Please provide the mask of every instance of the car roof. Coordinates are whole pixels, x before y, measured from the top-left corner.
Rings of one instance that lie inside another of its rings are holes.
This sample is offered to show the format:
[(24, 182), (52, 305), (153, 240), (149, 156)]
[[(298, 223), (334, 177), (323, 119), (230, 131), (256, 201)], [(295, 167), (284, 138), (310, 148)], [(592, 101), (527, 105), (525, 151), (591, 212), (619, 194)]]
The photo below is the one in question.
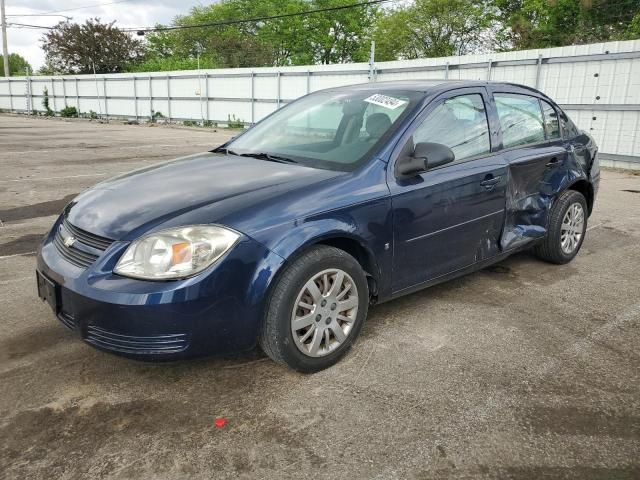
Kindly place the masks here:
[(376, 91), (374, 92), (397, 90), (405, 90), (425, 93), (443, 92), (452, 89), (456, 89), (468, 87), (489, 86), (501, 86), (513, 91), (524, 90), (539, 95), (546, 96), (537, 90), (528, 86), (507, 82), (500, 82), (473, 80), (443, 80), (413, 80), (391, 81), (373, 82), (329, 88), (328, 91)]

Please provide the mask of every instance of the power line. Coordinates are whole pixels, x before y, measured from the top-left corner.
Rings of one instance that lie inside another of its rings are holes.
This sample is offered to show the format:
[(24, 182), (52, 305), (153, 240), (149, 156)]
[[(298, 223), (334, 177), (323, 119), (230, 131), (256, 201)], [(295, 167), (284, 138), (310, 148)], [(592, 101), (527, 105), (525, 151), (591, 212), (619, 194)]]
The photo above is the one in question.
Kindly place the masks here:
[[(131, 27), (120, 29), (126, 32), (135, 32), (142, 34), (149, 32), (167, 31), (211, 27), (236, 25), (246, 23), (252, 23), (313, 14), (361, 7), (391, 2), (399, 0), (373, 0), (334, 7), (330, 7), (291, 13), (245, 19), (229, 20), (224, 21), (189, 25), (178, 25), (162, 27), (145, 27), (133, 28)], [(83, 6), (70, 9), (47, 12), (45, 14), (70, 11), (97, 6), (109, 5), (127, 2), (133, 0), (119, 0), (113, 2), (103, 3)], [(26, 28), (51, 30), (56, 27), (17, 23), (13, 23), (6, 25)], [(623, 6), (624, 1), (608, 3), (604, 5), (595, 5), (589, 10), (596, 10), (602, 8), (609, 9), (614, 6)], [(618, 15), (622, 18), (623, 14)]]
[[(247, 23), (251, 23), (313, 14), (361, 7), (391, 2), (396, 0), (373, 0), (371, 1), (357, 3), (334, 7), (330, 7), (293, 13), (283, 14), (245, 19), (231, 20), (202, 24), (160, 27), (123, 28), (122, 31), (129, 32), (147, 32), (164, 31), (222, 26), (226, 26)], [(12, 22), (10, 25), (28, 28), (41, 29), (45, 29), (49, 30), (55, 27), (28, 24), (24, 24)], [(101, 4), (96, 5), (107, 5), (117, 3), (121, 3), (132, 0), (120, 0), (120, 1)], [(65, 12), (73, 9), (67, 10), (60, 10), (56, 12)], [(89, 8), (88, 7), (77, 7), (79, 8)], [(54, 12), (46, 12), (49, 14)]]
[(187, 29), (234, 25), (246, 23), (252, 23), (291, 17), (308, 15), (318, 13), (342, 10), (379, 4), (390, 2), (395, 0), (373, 0), (371, 1), (357, 3), (334, 7), (330, 7), (285, 14), (251, 18), (252, 19), (229, 20), (225, 21), (199, 24), (189, 25), (182, 25), (162, 27), (125, 28), (123, 31), (134, 32), (147, 32), (166, 31)]
[(13, 22), (11, 23), (7, 23), (7, 26), (10, 27), (29, 28), (36, 29), (46, 29), (51, 30), (55, 28), (55, 27), (37, 25), (18, 23)]

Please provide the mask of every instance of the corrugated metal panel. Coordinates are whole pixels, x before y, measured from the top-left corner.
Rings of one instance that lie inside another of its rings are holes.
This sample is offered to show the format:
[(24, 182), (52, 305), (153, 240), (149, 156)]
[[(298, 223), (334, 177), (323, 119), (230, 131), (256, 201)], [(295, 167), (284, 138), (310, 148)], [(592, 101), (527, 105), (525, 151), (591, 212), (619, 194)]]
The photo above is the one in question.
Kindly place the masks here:
[[(369, 64), (318, 65), (275, 68), (233, 69), (129, 74), (43, 77), (0, 79), (0, 108), (14, 111), (43, 110), (42, 101), (45, 87), (48, 91), (50, 108), (58, 111), (68, 105), (76, 106), (83, 112), (94, 111), (102, 115), (136, 118), (149, 117), (152, 110), (175, 119), (208, 119), (224, 123), (230, 116), (248, 123), (259, 120), (289, 100), (317, 90), (369, 81)], [(594, 135), (603, 153), (627, 157), (640, 157), (640, 40), (634, 40), (544, 49), (376, 63), (376, 81), (418, 79), (465, 79), (507, 81), (537, 87), (562, 105), (580, 127)]]

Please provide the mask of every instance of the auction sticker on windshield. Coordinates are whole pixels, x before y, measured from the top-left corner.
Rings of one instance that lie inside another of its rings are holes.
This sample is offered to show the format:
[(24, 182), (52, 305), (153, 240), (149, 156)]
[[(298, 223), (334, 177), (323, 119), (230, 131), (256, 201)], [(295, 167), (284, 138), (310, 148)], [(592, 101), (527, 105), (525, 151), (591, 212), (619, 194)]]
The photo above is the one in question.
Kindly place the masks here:
[(397, 108), (405, 104), (407, 101), (403, 100), (381, 94), (375, 94), (363, 100), (366, 102), (387, 108), (392, 110)]

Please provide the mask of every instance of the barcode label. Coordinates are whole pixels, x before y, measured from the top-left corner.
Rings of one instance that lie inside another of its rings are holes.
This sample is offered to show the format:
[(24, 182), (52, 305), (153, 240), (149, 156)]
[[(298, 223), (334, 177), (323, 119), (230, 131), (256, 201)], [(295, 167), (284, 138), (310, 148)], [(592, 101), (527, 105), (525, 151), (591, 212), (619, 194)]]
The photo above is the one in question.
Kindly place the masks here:
[(387, 108), (392, 110), (397, 108), (405, 104), (407, 101), (403, 100), (381, 94), (375, 94), (363, 100), (366, 102)]

